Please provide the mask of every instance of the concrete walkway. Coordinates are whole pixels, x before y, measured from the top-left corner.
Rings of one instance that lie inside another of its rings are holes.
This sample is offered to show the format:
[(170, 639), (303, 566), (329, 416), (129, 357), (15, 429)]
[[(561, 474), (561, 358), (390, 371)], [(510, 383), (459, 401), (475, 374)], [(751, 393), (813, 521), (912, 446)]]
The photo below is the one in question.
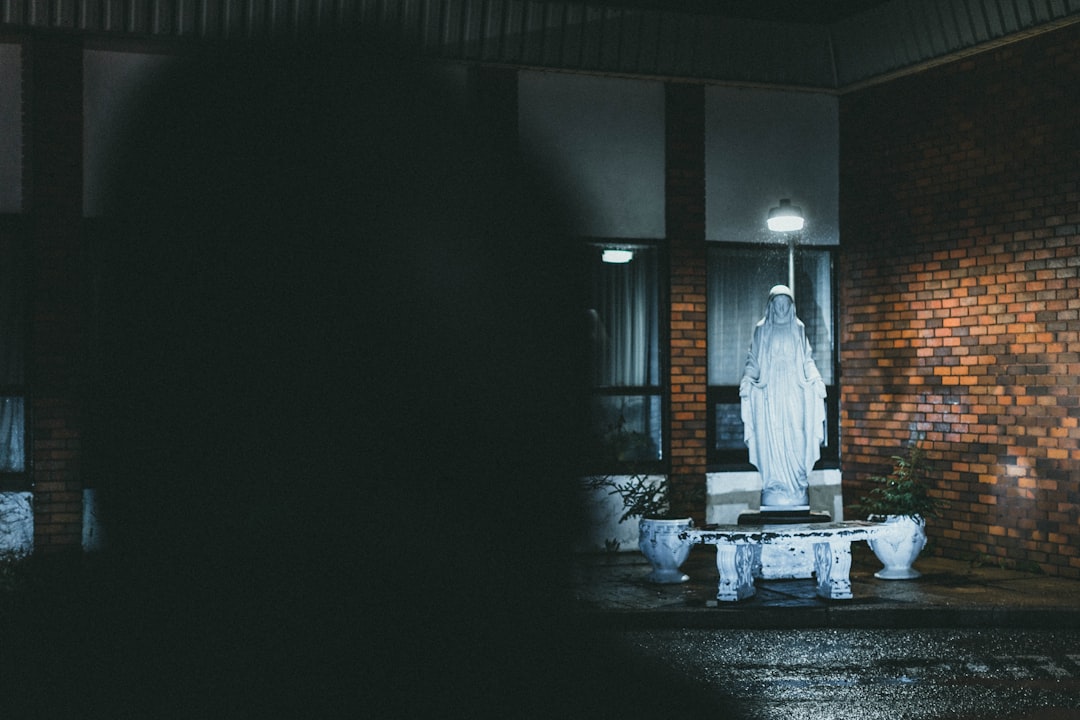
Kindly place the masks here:
[(575, 568), (574, 591), (577, 611), (597, 622), (632, 627), (798, 628), (841, 627), (887, 628), (974, 627), (1080, 628), (1080, 582), (986, 564), (920, 555), (914, 566), (923, 576), (913, 580), (879, 580), (872, 574), (882, 566), (864, 543), (853, 543), (851, 576), (853, 600), (826, 600), (816, 597), (814, 580), (758, 580), (756, 596), (736, 603), (716, 602), (717, 576), (713, 547), (696, 547), (681, 569), (692, 578), (681, 585), (655, 585), (644, 580), (651, 567), (638, 552), (578, 556)]

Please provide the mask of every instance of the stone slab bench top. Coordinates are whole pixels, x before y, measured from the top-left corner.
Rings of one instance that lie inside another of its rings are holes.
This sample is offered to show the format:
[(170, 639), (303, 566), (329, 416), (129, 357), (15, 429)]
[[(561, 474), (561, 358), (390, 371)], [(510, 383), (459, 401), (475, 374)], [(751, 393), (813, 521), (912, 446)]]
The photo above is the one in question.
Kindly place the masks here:
[(679, 535), (680, 539), (700, 544), (711, 544), (716, 547), (717, 557), (718, 583), (717, 600), (727, 602), (742, 600), (755, 595), (754, 578), (760, 570), (763, 546), (776, 545), (813, 550), (813, 573), (816, 577), (818, 596), (831, 600), (846, 600), (852, 598), (849, 574), (851, 563), (851, 541), (867, 541), (893, 531), (895, 526), (867, 521), (841, 521), (828, 523), (791, 523), (767, 525), (718, 525), (686, 530)]
[(883, 523), (864, 521), (838, 521), (827, 523), (797, 523), (750, 525), (711, 525), (700, 528), (691, 528), (680, 533), (680, 538), (701, 544), (749, 544), (753, 545), (787, 543), (797, 539), (815, 542), (828, 542), (834, 540), (866, 540), (886, 530), (887, 525)]

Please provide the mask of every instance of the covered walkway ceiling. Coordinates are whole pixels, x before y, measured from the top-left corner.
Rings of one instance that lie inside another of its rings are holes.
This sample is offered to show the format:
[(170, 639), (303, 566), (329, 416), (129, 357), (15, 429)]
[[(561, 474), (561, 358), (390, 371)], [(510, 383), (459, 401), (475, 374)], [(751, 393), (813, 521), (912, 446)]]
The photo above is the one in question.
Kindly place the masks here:
[(0, 31), (15, 35), (30, 29), (54, 29), (97, 36), (225, 41), (331, 33), (350, 35), (370, 28), (403, 40), (423, 54), (451, 60), (579, 72), (689, 79), (723, 83), (778, 86), (830, 92), (847, 90), (1052, 29), (1080, 20), (1080, 0), (585, 0), (174, 0), (0, 0)]

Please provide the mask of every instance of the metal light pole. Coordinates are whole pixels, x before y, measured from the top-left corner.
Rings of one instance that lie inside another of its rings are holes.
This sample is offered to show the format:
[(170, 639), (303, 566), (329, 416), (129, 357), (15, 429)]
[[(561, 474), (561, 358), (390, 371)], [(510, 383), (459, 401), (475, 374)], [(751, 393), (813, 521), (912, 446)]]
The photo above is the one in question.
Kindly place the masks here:
[(773, 208), (768, 212), (767, 225), (771, 231), (787, 233), (788, 251), (788, 287), (794, 294), (795, 288), (795, 246), (798, 238), (798, 234), (804, 226), (804, 219), (800, 207), (792, 206), (790, 199), (780, 199), (779, 206)]

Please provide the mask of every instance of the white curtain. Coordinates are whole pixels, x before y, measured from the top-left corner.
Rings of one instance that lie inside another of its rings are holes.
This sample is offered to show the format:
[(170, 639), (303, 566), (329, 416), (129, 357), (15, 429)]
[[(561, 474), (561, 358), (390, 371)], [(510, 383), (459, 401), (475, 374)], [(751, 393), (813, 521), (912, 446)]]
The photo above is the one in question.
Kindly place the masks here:
[(811, 345), (814, 361), (825, 383), (829, 385), (834, 384), (834, 341), (833, 320), (834, 314), (832, 284), (831, 255), (825, 251), (807, 250), (796, 252), (796, 308), (798, 317), (805, 325), (807, 338)]
[(634, 445), (620, 448), (617, 453), (620, 460), (656, 460), (662, 457), (662, 409), (660, 393), (658, 268), (656, 248), (636, 247), (632, 261), (625, 264), (602, 263), (598, 250), (593, 261), (592, 304), (589, 314), (592, 323), (593, 367), (593, 385), (605, 391), (593, 397), (594, 426), (599, 436), (611, 439), (622, 431), (621, 441), (632, 440)]
[(23, 471), (25, 467), (24, 446), (24, 422), (23, 399), (19, 397), (1, 397), (0, 402), (0, 471), (13, 472)]
[(651, 248), (637, 250), (632, 261), (625, 264), (612, 264), (597, 261), (594, 267), (592, 327), (593, 335), (594, 380), (596, 386), (649, 386), (659, 383), (658, 350), (658, 312), (656, 270), (656, 251)]
[(788, 282), (787, 247), (770, 245), (757, 248), (717, 246), (710, 247), (707, 290), (708, 306), (708, 384), (713, 385), (738, 385), (741, 379), (755, 324), (763, 317), (770, 287)]
[[(756, 247), (715, 245), (709, 249), (708, 278), (708, 384), (715, 386), (734, 386), (740, 383), (755, 324), (763, 317), (770, 289), (775, 285), (789, 283), (787, 245), (763, 245)], [(796, 252), (795, 296), (797, 316), (805, 323), (807, 337), (812, 347), (814, 360), (826, 384), (833, 382), (832, 292), (830, 255), (827, 251), (803, 249)]]

